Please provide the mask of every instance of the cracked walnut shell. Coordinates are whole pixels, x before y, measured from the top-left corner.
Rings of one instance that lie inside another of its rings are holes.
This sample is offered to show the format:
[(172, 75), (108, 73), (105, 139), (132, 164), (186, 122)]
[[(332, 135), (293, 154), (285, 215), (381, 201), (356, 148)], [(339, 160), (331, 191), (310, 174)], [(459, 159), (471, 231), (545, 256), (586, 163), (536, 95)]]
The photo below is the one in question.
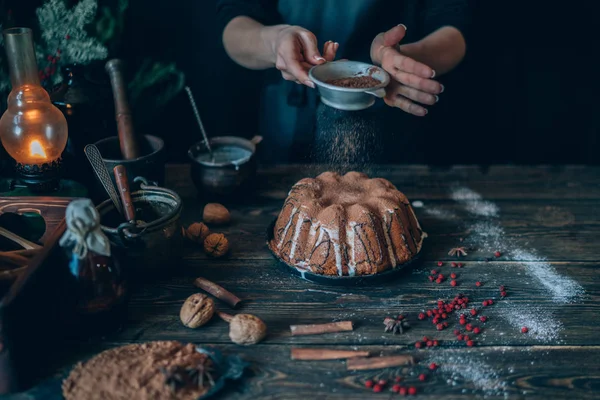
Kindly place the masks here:
[(224, 234), (218, 233), (212, 233), (205, 239), (204, 244), (204, 249), (207, 254), (213, 257), (220, 257), (226, 254), (229, 248), (229, 243), (227, 239)]
[(209, 228), (203, 223), (199, 222), (195, 222), (190, 225), (184, 232), (184, 236), (189, 240), (193, 242), (199, 243), (203, 243), (206, 238), (210, 233)]
[(180, 311), (180, 318), (184, 326), (195, 329), (205, 324), (213, 317), (215, 309), (214, 302), (211, 298), (203, 294), (198, 293), (192, 295), (186, 299)]

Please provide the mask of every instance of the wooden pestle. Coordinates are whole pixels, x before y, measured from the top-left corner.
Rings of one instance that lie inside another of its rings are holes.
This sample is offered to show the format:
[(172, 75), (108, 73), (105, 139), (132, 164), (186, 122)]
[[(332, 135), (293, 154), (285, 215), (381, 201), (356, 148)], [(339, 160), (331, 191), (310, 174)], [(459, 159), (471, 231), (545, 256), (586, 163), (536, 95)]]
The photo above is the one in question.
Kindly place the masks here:
[(139, 141), (135, 134), (131, 113), (126, 91), (127, 90), (123, 72), (123, 62), (119, 59), (112, 59), (107, 62), (105, 66), (107, 73), (109, 74), (114, 97), (115, 111), (121, 152), (124, 159), (129, 160), (138, 158), (142, 155), (141, 153)]

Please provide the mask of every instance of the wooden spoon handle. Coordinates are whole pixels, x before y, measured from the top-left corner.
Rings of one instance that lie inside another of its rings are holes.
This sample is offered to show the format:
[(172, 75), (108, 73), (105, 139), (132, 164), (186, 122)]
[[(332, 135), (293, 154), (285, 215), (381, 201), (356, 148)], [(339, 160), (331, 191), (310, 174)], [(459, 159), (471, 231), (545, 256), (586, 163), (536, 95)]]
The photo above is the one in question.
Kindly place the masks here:
[(115, 179), (123, 206), (125, 218), (129, 221), (135, 223), (135, 209), (132, 202), (131, 197), (127, 174), (124, 166), (122, 165), (115, 166), (113, 171), (115, 176)]

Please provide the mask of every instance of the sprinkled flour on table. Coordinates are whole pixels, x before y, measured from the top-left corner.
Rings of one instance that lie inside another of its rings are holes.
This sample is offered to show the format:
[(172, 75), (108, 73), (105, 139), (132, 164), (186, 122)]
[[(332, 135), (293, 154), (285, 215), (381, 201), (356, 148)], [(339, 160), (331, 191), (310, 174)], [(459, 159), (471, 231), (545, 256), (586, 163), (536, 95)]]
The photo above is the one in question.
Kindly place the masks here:
[(447, 379), (447, 383), (453, 386), (461, 385), (472, 386), (474, 391), (483, 391), (484, 395), (495, 396), (506, 394), (508, 384), (502, 380), (498, 371), (488, 364), (482, 361), (481, 357), (475, 355), (467, 354), (464, 351), (459, 354), (446, 355), (442, 357), (435, 357), (430, 360), (440, 365), (440, 371)]
[[(548, 293), (553, 302), (558, 305), (572, 303), (578, 301), (584, 293), (583, 287), (577, 282), (569, 277), (559, 274), (549, 262), (534, 249), (524, 249), (513, 239), (508, 238), (498, 219), (501, 210), (495, 203), (484, 200), (480, 194), (468, 188), (462, 187), (455, 187), (451, 193), (451, 197), (460, 204), (470, 214), (477, 220), (464, 228), (470, 235), (465, 239), (464, 244), (481, 252), (489, 254), (499, 251), (504, 255), (504, 259), (513, 260), (511, 264), (501, 263), (495, 264), (492, 268), (506, 268), (517, 273), (521, 270), (525, 271), (529, 279), (524, 276), (524, 283), (535, 285), (541, 293)], [(526, 325), (529, 329), (528, 337), (543, 342), (557, 341), (563, 328), (562, 323), (554, 318), (553, 311), (537, 305), (526, 302), (514, 302), (508, 298), (496, 304), (490, 312), (505, 320), (516, 330)], [(428, 215), (444, 220), (458, 219), (459, 217), (452, 212), (437, 208), (426, 208), (422, 208)], [(487, 274), (487, 285), (497, 285), (506, 283), (496, 281), (494, 274)]]
[(460, 187), (452, 191), (452, 198), (463, 205), (470, 213), (481, 216), (492, 217), (497, 217), (499, 210), (497, 205), (491, 202), (483, 200), (481, 195), (468, 188)]

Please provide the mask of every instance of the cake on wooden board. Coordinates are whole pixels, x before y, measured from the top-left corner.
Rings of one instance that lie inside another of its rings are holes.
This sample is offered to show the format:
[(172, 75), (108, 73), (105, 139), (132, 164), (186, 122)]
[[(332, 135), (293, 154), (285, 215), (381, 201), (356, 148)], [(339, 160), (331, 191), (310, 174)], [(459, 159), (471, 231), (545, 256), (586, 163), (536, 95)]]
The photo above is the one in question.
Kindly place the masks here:
[(331, 276), (354, 276), (378, 274), (394, 268), (411, 260), (420, 252), (425, 234), (422, 230), (407, 198), (390, 181), (380, 178), (369, 179), (368, 175), (358, 172), (349, 172), (342, 176), (333, 172), (326, 172), (314, 178), (305, 178), (296, 183), (290, 191), (274, 227), (273, 238), (267, 245), (284, 262), (302, 271)]

